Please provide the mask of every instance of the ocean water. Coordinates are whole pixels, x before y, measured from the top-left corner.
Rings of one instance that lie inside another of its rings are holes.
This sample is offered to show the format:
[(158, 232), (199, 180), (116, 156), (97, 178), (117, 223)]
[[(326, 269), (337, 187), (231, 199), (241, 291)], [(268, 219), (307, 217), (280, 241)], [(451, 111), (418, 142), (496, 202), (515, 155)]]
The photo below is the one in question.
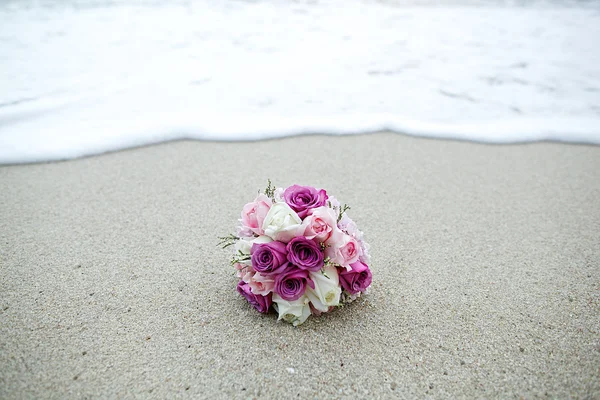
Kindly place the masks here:
[(254, 140), (309, 133), (350, 134), (388, 130), (415, 135), (499, 143), (550, 140), (600, 144), (600, 1), (492, 1), (258, 0), (254, 1), (6, 0), (0, 2), (0, 164), (65, 159), (180, 138), (219, 140)]

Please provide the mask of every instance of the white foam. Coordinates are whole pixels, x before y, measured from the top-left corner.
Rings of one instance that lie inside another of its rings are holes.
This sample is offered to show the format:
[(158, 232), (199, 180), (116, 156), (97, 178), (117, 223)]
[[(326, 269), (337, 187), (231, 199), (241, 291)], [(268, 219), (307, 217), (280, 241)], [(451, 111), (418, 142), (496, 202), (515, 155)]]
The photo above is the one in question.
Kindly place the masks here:
[(568, 6), (540, 2), (523, 7), (504, 2), (473, 6), (460, 3), (426, 6), (413, 3), (347, 0), (316, 2), (263, 1), (230, 3), (193, 1), (162, 4), (127, 2), (6, 2), (0, 8), (0, 164), (64, 159), (174, 139), (253, 140), (309, 133), (348, 134), (388, 130), (417, 135), (498, 143), (547, 140), (600, 144), (600, 53), (596, 42), (600, 35), (600, 8), (597, 3), (573, 2)]

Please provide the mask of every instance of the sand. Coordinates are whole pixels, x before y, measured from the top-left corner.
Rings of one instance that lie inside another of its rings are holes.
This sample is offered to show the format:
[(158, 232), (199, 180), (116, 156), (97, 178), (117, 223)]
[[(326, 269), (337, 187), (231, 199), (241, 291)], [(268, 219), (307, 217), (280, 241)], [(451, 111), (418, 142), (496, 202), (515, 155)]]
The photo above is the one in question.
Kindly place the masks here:
[[(552, 143), (497, 145), (431, 140), (384, 133), (349, 137), (309, 136), (253, 143), (176, 142), (59, 163), (0, 167), (0, 399), (40, 398), (422, 398), (600, 398), (600, 147)], [(265, 185), (267, 177), (280, 186), (296, 183), (321, 186), (352, 207), (348, 214), (357, 221), (372, 246), (374, 282), (371, 293), (354, 303), (296, 328), (254, 311), (234, 290), (236, 279), (228, 263), (229, 252), (216, 247), (216, 235), (231, 233), (243, 204)]]

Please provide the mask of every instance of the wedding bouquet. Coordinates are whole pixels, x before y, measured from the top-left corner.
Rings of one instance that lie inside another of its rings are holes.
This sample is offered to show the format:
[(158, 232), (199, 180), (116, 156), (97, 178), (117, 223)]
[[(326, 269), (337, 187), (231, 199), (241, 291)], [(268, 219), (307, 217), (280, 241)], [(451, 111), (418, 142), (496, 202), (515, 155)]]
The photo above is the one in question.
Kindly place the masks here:
[(272, 187), (269, 180), (267, 189), (243, 207), (236, 234), (220, 238), (222, 247), (234, 246), (235, 252), (231, 263), (237, 271), (238, 282), (237, 291), (261, 313), (267, 313), (272, 306), (278, 312), (279, 318), (296, 326), (302, 324), (311, 314), (317, 315), (354, 300), (370, 286), (373, 277), (368, 266), (370, 260), (368, 244), (363, 240), (363, 234), (346, 213), (348, 205), (342, 206), (333, 196), (329, 196), (325, 190), (306, 186), (293, 185), (285, 189)]

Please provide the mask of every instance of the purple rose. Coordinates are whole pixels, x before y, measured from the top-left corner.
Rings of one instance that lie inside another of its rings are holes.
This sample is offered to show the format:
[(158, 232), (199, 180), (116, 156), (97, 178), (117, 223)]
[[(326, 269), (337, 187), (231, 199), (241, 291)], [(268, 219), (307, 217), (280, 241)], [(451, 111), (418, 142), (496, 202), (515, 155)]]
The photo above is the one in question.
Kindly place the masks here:
[(285, 201), (298, 215), (302, 220), (307, 216), (310, 209), (325, 206), (328, 196), (325, 190), (318, 190), (315, 188), (307, 186), (293, 185), (284, 190), (283, 196)]
[(350, 264), (351, 270), (349, 271), (342, 267), (339, 277), (342, 288), (351, 294), (355, 294), (363, 291), (370, 286), (372, 279), (372, 274), (367, 265), (359, 261)]
[(240, 281), (237, 287), (237, 290), (241, 295), (245, 297), (247, 301), (261, 313), (267, 313), (272, 303), (272, 295), (271, 293), (266, 296), (258, 295), (253, 294), (249, 285), (243, 281)]
[(286, 246), (284, 243), (277, 241), (273, 241), (268, 243), (254, 243), (251, 248), (250, 252), (252, 265), (255, 271), (259, 272), (266, 275), (282, 272), (286, 267), (287, 261), (287, 253)]
[(303, 270), (307, 270), (316, 272), (323, 267), (324, 255), (319, 245), (315, 242), (304, 237), (296, 237), (287, 244), (287, 260), (292, 264)]
[(294, 268), (275, 277), (275, 285), (273, 291), (286, 301), (294, 301), (301, 297), (305, 292), (307, 283), (314, 290), (314, 282), (309, 277), (309, 272), (305, 270), (301, 270), (297, 268)]

